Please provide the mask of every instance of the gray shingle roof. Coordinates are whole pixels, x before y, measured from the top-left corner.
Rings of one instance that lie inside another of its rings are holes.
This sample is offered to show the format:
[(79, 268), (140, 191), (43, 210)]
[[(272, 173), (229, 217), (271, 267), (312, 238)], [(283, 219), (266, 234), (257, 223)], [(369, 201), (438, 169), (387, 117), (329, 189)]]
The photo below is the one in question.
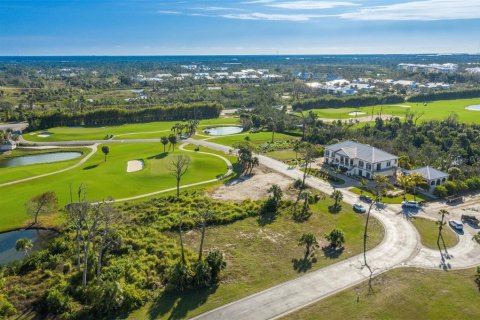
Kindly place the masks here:
[(409, 170), (405, 171), (409, 174), (414, 173), (418, 173), (422, 175), (425, 179), (429, 180), (433, 180), (437, 179), (446, 178), (450, 175), (447, 175), (449, 174), (436, 169), (429, 166), (425, 166), (427, 167), (422, 167), (417, 169)]
[(350, 158), (357, 158), (363, 161), (373, 163), (386, 161), (391, 160), (398, 159), (398, 157), (382, 150), (369, 145), (347, 140), (347, 141), (340, 142), (335, 144), (326, 146), (326, 149), (332, 150), (335, 152), (341, 152), (346, 154)]

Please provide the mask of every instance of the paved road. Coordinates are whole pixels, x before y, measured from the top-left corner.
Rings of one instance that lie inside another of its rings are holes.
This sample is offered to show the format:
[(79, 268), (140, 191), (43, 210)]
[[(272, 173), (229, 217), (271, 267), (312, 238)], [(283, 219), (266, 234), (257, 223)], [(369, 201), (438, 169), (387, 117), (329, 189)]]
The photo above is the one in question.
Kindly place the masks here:
[[(357, 255), (341, 262), (309, 273), (303, 276), (239, 300), (198, 316), (194, 319), (271, 319), (278, 318), (368, 279), (369, 274), (366, 268), (362, 268), (362, 255)], [(466, 228), (466, 233), (460, 237), (460, 244), (449, 250), (447, 256), (442, 252), (425, 248), (421, 244), (418, 233), (402, 212), (399, 206), (387, 206), (381, 210), (374, 210), (371, 214), (382, 223), (385, 231), (385, 236), (381, 244), (367, 252), (367, 258), (376, 275), (394, 268), (404, 266), (441, 269), (452, 269), (472, 267), (480, 264), (480, 248), (470, 239), (474, 231)], [(304, 172), (288, 166), (281, 162), (259, 154), (260, 163), (293, 179), (300, 179)], [(186, 139), (185, 142), (228, 153), (233, 148), (207, 141), (191, 139)], [(307, 177), (306, 181), (309, 186), (328, 194), (332, 192), (333, 188), (328, 182), (312, 177)], [(342, 190), (345, 203), (352, 204), (358, 201), (358, 195), (341, 188), (336, 188)], [(131, 143), (158, 142), (158, 139), (138, 139), (134, 140), (112, 140), (107, 143)], [(78, 141), (76, 142), (62, 142), (61, 145), (82, 145), (96, 143), (105, 143), (105, 141)], [(431, 206), (436, 212), (442, 205)], [(41, 145), (59, 145), (56, 143), (41, 143)]]

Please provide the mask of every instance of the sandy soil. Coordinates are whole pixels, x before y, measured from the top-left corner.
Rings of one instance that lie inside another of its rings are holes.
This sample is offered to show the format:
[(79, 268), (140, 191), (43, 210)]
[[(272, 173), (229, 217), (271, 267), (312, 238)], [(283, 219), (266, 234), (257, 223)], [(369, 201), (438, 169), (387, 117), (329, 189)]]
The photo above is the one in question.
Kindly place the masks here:
[(280, 186), (285, 193), (287, 191), (293, 182), (293, 180), (289, 178), (268, 169), (265, 167), (261, 166), (253, 170), (253, 176), (243, 176), (219, 187), (211, 193), (211, 198), (228, 201), (240, 201), (248, 199), (256, 200), (268, 198), (268, 190), (272, 184), (276, 184)]
[(131, 160), (133, 161), (129, 161), (127, 165), (127, 173), (140, 171), (143, 170), (144, 164), (145, 163), (141, 160)]

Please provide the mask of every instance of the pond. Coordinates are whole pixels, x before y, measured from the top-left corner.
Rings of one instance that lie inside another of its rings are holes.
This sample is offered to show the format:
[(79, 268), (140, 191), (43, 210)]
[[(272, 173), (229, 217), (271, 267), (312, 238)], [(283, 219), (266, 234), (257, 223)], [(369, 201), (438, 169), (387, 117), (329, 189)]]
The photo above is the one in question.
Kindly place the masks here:
[(464, 109), (468, 110), (473, 111), (480, 111), (480, 105), (470, 105), (472, 106), (468, 106)]
[(0, 168), (4, 168), (21, 166), (35, 164), (39, 164), (56, 162), (74, 159), (79, 157), (83, 154), (80, 152), (55, 152), (51, 153), (46, 153), (34, 155), (29, 155), (16, 157), (0, 160)]
[(205, 129), (204, 132), (210, 135), (215, 136), (219, 136), (235, 134), (243, 132), (243, 128), (238, 126), (226, 126), (224, 127), (214, 127)]
[(27, 238), (32, 240), (34, 246), (32, 251), (38, 250), (43, 248), (47, 245), (48, 241), (57, 234), (53, 231), (49, 230), (33, 229), (26, 230), (20, 230), (8, 232), (0, 234), (0, 265), (23, 259), (25, 253), (16, 251), (16, 241), (22, 238)]

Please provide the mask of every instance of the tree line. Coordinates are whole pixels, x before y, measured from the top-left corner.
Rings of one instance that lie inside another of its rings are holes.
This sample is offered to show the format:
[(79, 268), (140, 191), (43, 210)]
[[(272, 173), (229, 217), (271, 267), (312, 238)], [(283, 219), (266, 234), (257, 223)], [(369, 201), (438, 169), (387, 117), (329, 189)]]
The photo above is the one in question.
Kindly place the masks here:
[(372, 106), (370, 105), (389, 104), (402, 103), (406, 101), (402, 96), (398, 95), (387, 95), (381, 96), (370, 95), (366, 96), (339, 97), (331, 96), (325, 96), (317, 98), (301, 100), (297, 102), (292, 105), (293, 110), (300, 110), (319, 109), (334, 108), (353, 107)]
[(178, 121), (188, 119), (195, 119), (218, 118), (223, 107), (220, 103), (208, 103), (206, 104), (195, 104), (166, 106), (150, 108), (129, 110), (117, 108), (106, 108), (80, 113), (71, 113), (63, 111), (56, 111), (51, 113), (39, 114), (34, 114), (28, 118), (29, 126), (29, 130), (41, 130), (53, 127), (64, 126), (92, 126), (115, 125), (130, 123), (140, 123), (158, 121)]
[(450, 100), (459, 99), (476, 98), (480, 97), (480, 91), (479, 87), (474, 89), (468, 89), (449, 91), (443, 91), (427, 93), (417, 94), (410, 96), (406, 100), (410, 102), (420, 102), (440, 100)]

